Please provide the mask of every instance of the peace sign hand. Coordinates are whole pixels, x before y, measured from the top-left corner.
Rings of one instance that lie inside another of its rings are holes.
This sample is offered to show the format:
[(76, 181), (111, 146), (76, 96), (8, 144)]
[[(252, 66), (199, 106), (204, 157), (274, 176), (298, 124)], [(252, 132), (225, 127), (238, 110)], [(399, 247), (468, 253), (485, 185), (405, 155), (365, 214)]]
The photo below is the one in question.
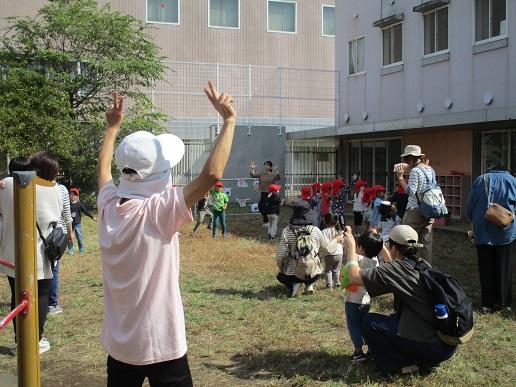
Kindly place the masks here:
[(256, 163), (255, 161), (251, 161), (249, 165), (251, 169), (256, 169)]
[(233, 105), (234, 103), (233, 97), (231, 95), (224, 93), (219, 93), (212, 82), (210, 80), (208, 83), (208, 87), (205, 87), (204, 90), (208, 98), (217, 112), (221, 115), (224, 120), (232, 119), (235, 120), (237, 115)]
[(123, 105), (124, 97), (116, 92), (112, 92), (113, 99), (113, 103), (109, 110), (106, 112), (106, 116), (108, 127), (114, 127), (118, 129), (121, 125), (123, 120)]

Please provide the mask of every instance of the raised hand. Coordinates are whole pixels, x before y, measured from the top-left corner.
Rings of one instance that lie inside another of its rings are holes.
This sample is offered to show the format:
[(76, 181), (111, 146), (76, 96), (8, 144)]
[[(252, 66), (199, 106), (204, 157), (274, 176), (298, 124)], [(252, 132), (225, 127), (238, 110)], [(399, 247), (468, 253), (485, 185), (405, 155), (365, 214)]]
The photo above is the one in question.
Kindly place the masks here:
[(231, 119), (236, 119), (237, 115), (233, 105), (234, 103), (233, 97), (231, 95), (224, 93), (219, 93), (212, 82), (210, 80), (208, 83), (208, 87), (205, 87), (204, 90), (208, 98), (217, 112), (221, 115), (224, 120)]
[(346, 226), (345, 229), (342, 242), (343, 247), (346, 251), (347, 257), (354, 256), (355, 254), (356, 248), (355, 241), (352, 230), (350, 226)]
[(255, 161), (251, 161), (249, 165), (251, 169), (254, 169), (252, 170), (256, 169), (256, 163)]
[(120, 128), (123, 120), (123, 105), (124, 97), (116, 92), (112, 93), (113, 98), (113, 102), (109, 110), (106, 111), (106, 119), (109, 127), (113, 127)]

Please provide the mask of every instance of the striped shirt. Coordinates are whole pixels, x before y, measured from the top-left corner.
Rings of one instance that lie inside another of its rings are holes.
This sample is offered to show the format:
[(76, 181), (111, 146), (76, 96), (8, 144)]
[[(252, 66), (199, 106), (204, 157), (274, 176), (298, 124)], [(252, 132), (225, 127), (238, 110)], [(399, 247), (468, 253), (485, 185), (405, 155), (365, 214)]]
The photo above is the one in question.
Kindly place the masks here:
[(425, 168), (429, 176), (435, 176), (435, 172), (432, 168), (421, 163), (416, 167), (412, 168), (409, 176), (407, 193), (409, 194), (407, 209), (415, 209), (419, 208), (418, 200), (416, 194), (422, 194), (426, 189), (428, 185), (428, 180), (421, 168)]
[(67, 188), (61, 184), (57, 184), (60, 195), (61, 195), (63, 207), (62, 208), (61, 218), (59, 223), (59, 227), (62, 228), (64, 233), (67, 234), (67, 224), (71, 223), (72, 219), (70, 209), (70, 203), (69, 194)]
[[(297, 238), (289, 224), (283, 231), (278, 246), (276, 260), (279, 270), (286, 275), (293, 275), (296, 267), (295, 253)], [(311, 237), (316, 257), (317, 266), (316, 274), (322, 274), (322, 269), (320, 259), (318, 254), (320, 249), (323, 249), (326, 255), (336, 250), (337, 248), (337, 242), (333, 240), (329, 241), (319, 228), (314, 226), (308, 226), (311, 230)], [(304, 226), (292, 226), (297, 228), (306, 227)]]

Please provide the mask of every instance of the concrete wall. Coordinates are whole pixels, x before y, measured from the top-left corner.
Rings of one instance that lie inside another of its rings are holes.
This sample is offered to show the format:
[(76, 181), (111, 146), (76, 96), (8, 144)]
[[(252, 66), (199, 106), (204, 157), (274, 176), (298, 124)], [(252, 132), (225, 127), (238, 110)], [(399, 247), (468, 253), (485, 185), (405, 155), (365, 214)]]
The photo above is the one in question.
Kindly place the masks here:
[[(357, 132), (356, 128), (363, 132), (503, 120), (516, 117), (516, 48), (514, 44), (516, 37), (516, 1), (507, 1), (508, 38), (480, 45), (473, 43), (473, 11), (474, 1), (451, 1), (449, 7), (449, 54), (436, 57), (437, 62), (428, 64), (428, 59), (423, 59), (423, 14), (413, 12), (412, 7), (422, 4), (421, 0), (396, 0), (397, 6), (404, 13), (403, 30), (403, 67), (400, 71), (382, 75), (382, 30), (371, 25), (382, 17), (380, 1), (347, 0), (339, 3), (336, 9), (336, 18), (339, 22), (336, 27), (336, 70), (340, 72), (340, 101), (338, 111), (340, 127), (337, 134), (346, 134)], [(348, 40), (366, 35), (366, 73), (361, 75), (348, 75)], [(495, 97), (490, 106), (483, 103), (483, 95), (489, 92)], [(451, 98), (453, 102), (451, 109), (446, 109), (444, 103), (446, 98)], [(416, 108), (418, 103), (424, 104), (424, 111), (420, 114)], [(351, 117), (348, 123), (343, 122), (346, 113)], [(364, 111), (368, 113), (367, 121), (361, 116)], [(384, 124), (391, 121), (396, 123), (392, 125)]]

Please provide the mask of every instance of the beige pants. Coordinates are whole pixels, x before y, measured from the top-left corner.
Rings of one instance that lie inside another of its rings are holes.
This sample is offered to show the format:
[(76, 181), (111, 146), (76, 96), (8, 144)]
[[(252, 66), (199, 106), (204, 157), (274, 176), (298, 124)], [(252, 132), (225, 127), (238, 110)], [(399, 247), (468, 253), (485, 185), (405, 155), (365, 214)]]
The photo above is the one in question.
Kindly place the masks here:
[(432, 226), (435, 219), (427, 219), (423, 217), (418, 209), (407, 209), (404, 216), (402, 224), (411, 226), (418, 234), (418, 243), (424, 244), (423, 248), (419, 249), (418, 256), (430, 262), (432, 255), (432, 245), (433, 241)]

